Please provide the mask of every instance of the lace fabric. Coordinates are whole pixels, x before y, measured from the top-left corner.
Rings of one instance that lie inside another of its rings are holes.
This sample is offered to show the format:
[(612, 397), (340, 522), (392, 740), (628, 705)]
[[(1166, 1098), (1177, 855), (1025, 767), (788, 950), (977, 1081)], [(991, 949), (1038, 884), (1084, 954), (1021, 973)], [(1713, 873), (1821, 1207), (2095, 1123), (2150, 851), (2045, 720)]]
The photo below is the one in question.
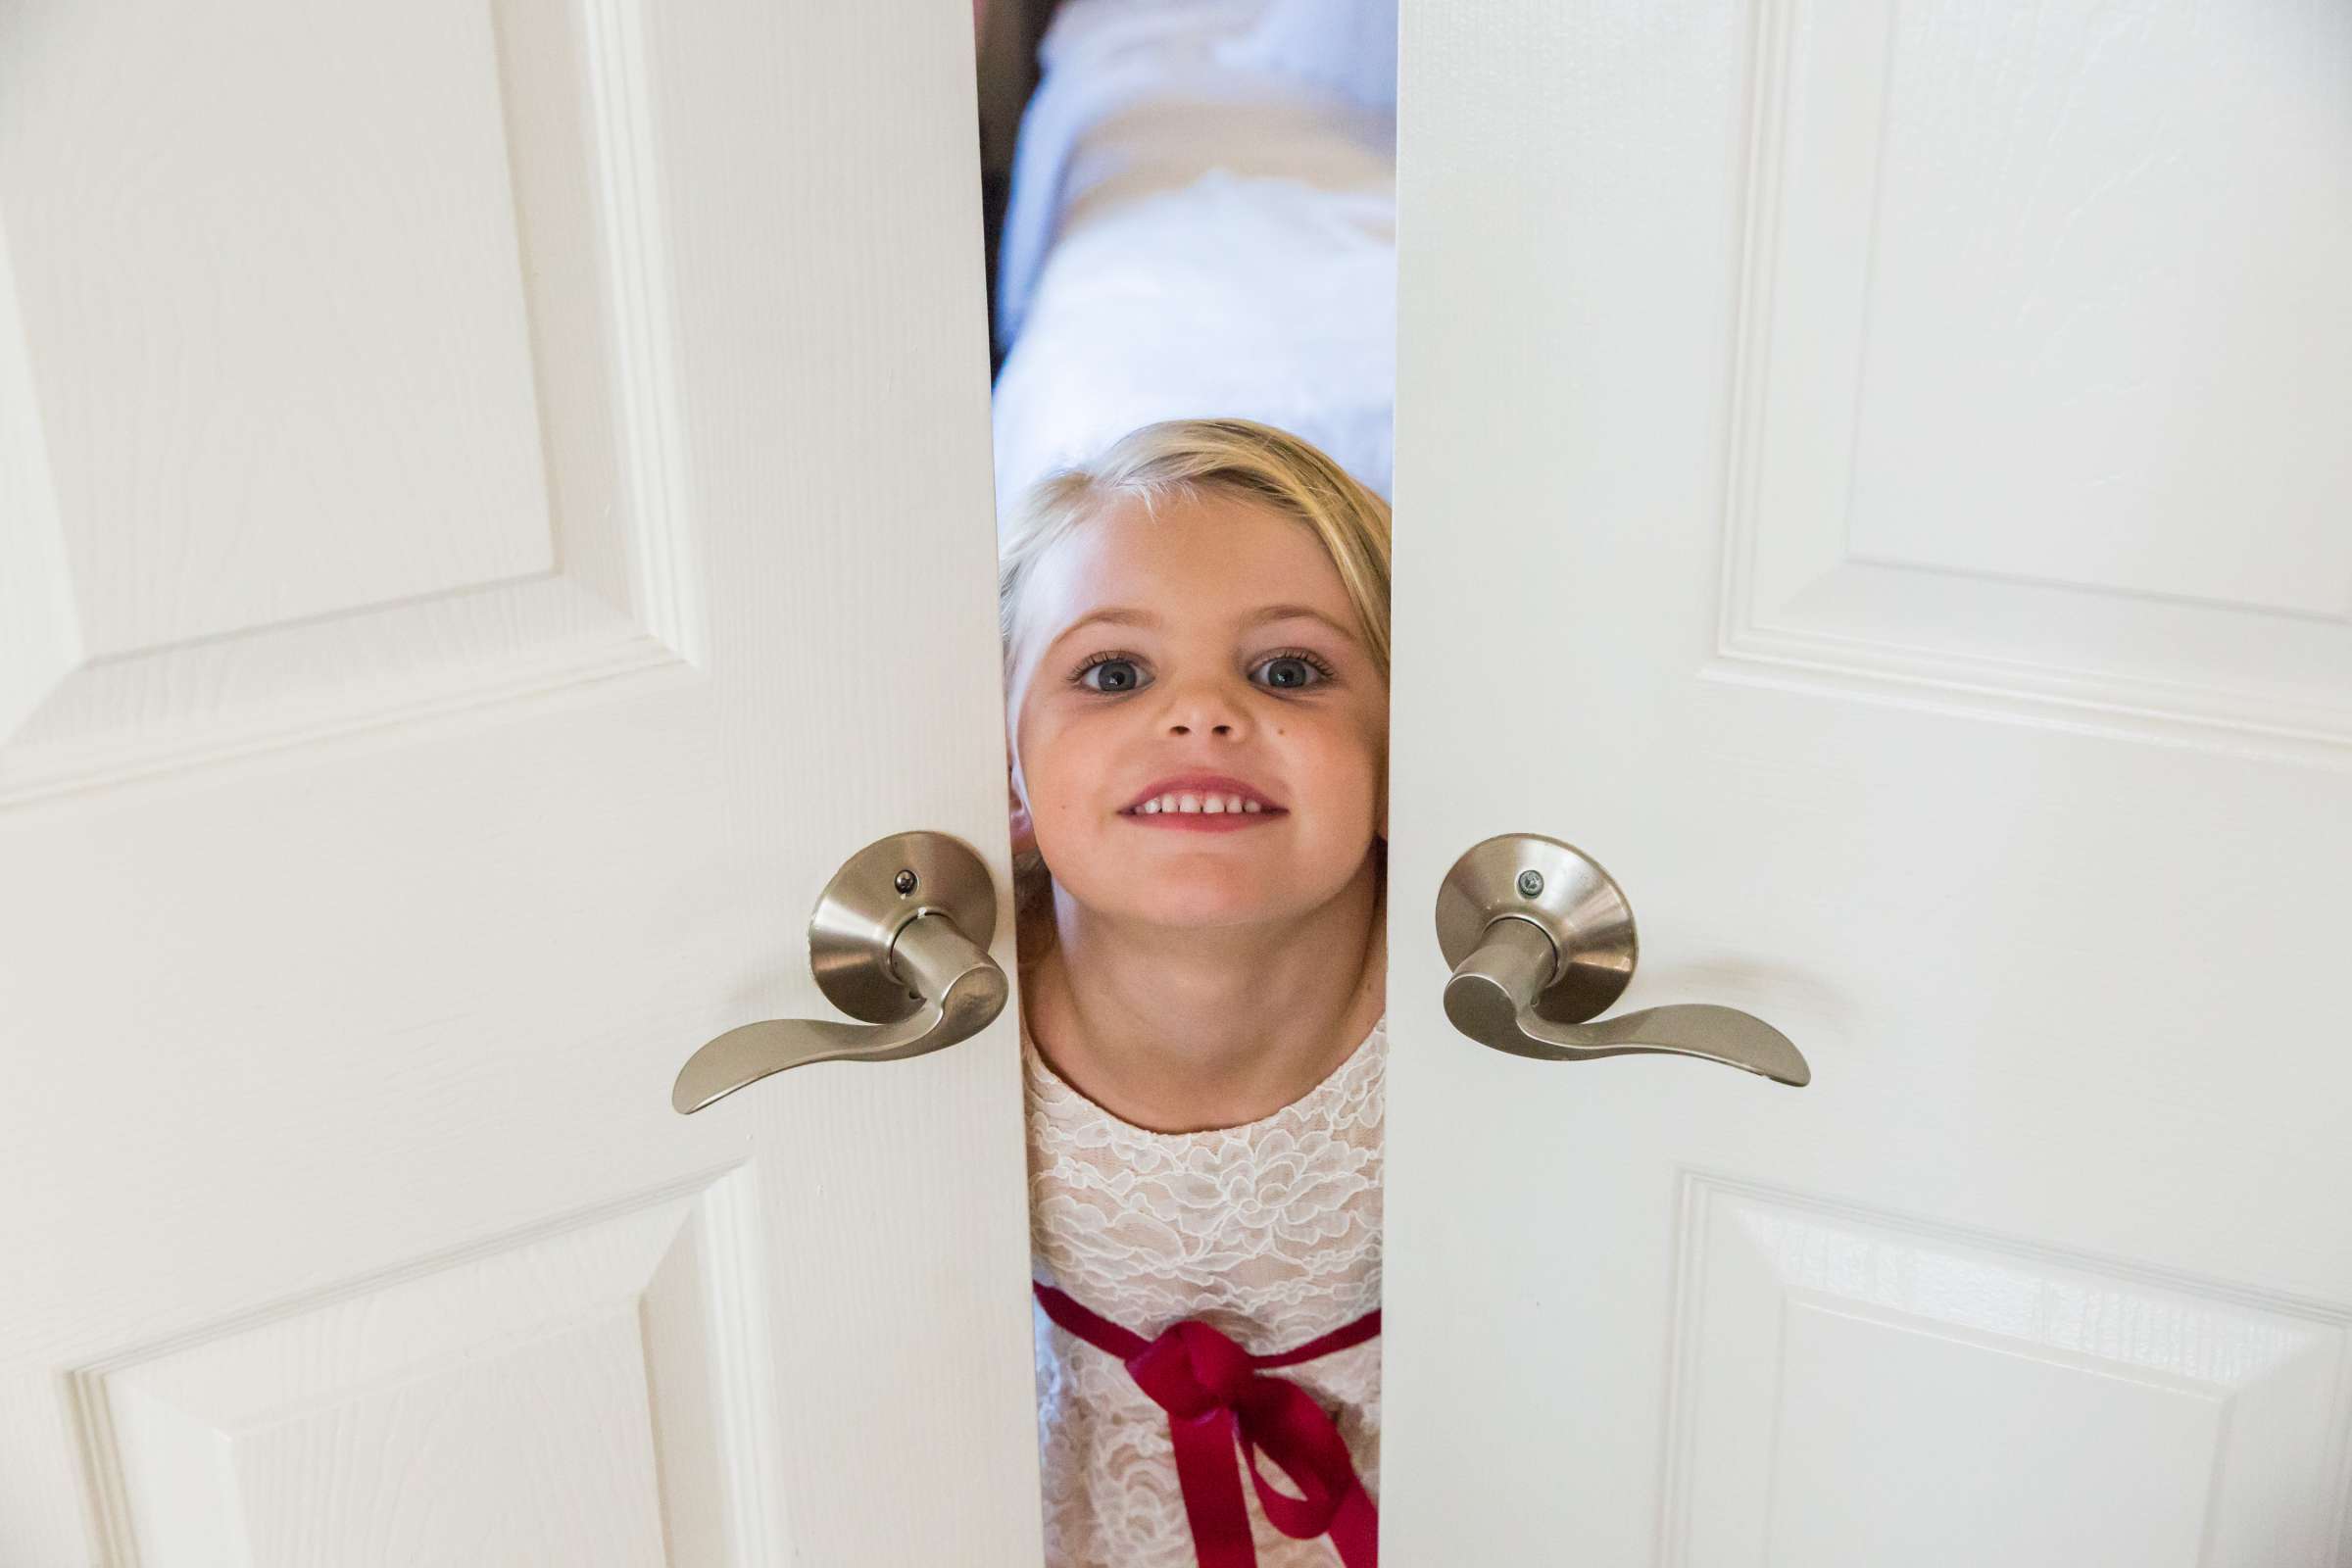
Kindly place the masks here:
[[(1094, 1310), (1149, 1339), (1183, 1317), (1200, 1318), (1256, 1354), (1292, 1348), (1349, 1322), (1380, 1305), (1382, 1143), (1386, 1051), (1385, 1016), (1339, 1068), (1294, 1104), (1239, 1127), (1168, 1135), (1134, 1126), (1089, 1101), (1046, 1063), (1022, 1023), (1035, 1274)], [(1143, 1394), (1118, 1360), (1063, 1332), (1034, 1311), (1047, 1568), (1194, 1568), (1196, 1561), (1164, 1413)], [(1374, 1340), (1282, 1371), (1331, 1412), (1368, 1492), (1378, 1499), (1380, 1341)], [(1261, 1568), (1301, 1568), (1338, 1562), (1329, 1541), (1288, 1539), (1264, 1520), (1253, 1496), (1249, 1505)], [(1267, 1478), (1288, 1493), (1286, 1478), (1268, 1465)]]

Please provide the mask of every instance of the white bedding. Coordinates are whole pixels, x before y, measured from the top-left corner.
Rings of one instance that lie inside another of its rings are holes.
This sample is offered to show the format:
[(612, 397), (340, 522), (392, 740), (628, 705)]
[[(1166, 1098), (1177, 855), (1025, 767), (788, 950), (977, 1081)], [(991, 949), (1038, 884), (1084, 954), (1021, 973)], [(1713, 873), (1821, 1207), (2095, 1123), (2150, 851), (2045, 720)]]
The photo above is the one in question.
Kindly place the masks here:
[(1222, 415), (1258, 418), (1305, 436), (1385, 496), (1390, 487), (1395, 364), (1394, 124), (1396, 10), (1394, 0), (1065, 0), (1040, 49), (1044, 75), (1023, 120), (999, 264), (999, 333), (1010, 346), (995, 386), (998, 515), (1008, 522), (1020, 492), (1054, 466), (1088, 457), (1134, 426), (1162, 417)]

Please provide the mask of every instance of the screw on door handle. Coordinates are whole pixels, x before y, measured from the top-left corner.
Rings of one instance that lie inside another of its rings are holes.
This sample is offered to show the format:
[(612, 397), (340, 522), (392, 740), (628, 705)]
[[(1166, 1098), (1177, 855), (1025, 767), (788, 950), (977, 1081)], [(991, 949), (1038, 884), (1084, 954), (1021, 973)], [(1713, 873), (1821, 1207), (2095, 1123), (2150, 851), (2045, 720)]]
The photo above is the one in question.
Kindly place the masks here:
[(846, 862), (820, 896), (809, 921), (810, 965), (828, 1001), (864, 1023), (788, 1019), (766, 1020), (734, 1028), (703, 1045), (684, 1064), (673, 1085), (672, 1108), (689, 1114), (774, 1072), (824, 1060), (884, 1061), (925, 1054), (971, 1037), (997, 1017), (1010, 995), (1008, 979), (985, 951), (996, 930), (997, 900), (986, 865), (968, 847), (941, 833), (918, 832), (891, 835), (868, 846)]
[(1731, 1007), (1700, 1004), (1671, 1004), (1586, 1023), (1615, 1002), (1632, 978), (1639, 950), (1630, 904), (1604, 869), (1572, 846), (1536, 834), (1506, 834), (1484, 840), (1459, 858), (1441, 886), (1436, 912), (1441, 949), (1453, 968), (1443, 997), (1447, 1017), (1463, 1035), (1497, 1050), (1538, 1059), (1576, 1060), (1642, 1052), (1680, 1054), (1725, 1063), (1799, 1088), (1810, 1082), (1809, 1064), (1791, 1041), (1762, 1020)]

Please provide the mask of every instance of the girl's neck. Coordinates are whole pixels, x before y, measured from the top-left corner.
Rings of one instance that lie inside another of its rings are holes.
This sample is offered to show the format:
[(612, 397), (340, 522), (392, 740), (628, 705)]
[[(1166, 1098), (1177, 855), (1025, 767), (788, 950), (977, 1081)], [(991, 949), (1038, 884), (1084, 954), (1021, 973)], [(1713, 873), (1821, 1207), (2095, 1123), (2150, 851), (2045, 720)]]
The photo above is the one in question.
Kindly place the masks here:
[(1024, 973), (1020, 1000), (1038, 1049), (1057, 1073), (1095, 1103), (1138, 1126), (1168, 1133), (1235, 1126), (1260, 1119), (1301, 1099), (1349, 1056), (1385, 1007), (1385, 914), (1381, 874), (1369, 858), (1358, 874), (1325, 905), (1275, 929), (1251, 926), (1174, 930), (1095, 920), (1056, 890), (1052, 909), (1039, 912), (1054, 929), (1046, 953)]

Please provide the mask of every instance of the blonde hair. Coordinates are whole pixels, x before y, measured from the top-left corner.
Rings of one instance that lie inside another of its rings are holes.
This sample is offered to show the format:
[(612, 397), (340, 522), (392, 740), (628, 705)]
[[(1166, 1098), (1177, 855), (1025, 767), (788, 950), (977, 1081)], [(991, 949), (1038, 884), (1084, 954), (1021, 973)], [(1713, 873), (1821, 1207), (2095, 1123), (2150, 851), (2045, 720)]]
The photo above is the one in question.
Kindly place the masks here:
[[(1039, 561), (1058, 543), (1122, 500), (1139, 500), (1150, 517), (1164, 500), (1196, 501), (1218, 495), (1248, 500), (1306, 527), (1325, 548), (1356, 615), (1366, 647), (1386, 682), (1390, 667), (1391, 508), (1316, 446), (1277, 427), (1240, 417), (1162, 420), (1131, 431), (1087, 465), (1063, 467), (1026, 490), (1000, 555), (1000, 622), (1006, 697), (1016, 672), (1026, 590)], [(1038, 852), (1032, 850), (1014, 858), (1015, 909), (1028, 910), (1050, 892), (1051, 878)]]

